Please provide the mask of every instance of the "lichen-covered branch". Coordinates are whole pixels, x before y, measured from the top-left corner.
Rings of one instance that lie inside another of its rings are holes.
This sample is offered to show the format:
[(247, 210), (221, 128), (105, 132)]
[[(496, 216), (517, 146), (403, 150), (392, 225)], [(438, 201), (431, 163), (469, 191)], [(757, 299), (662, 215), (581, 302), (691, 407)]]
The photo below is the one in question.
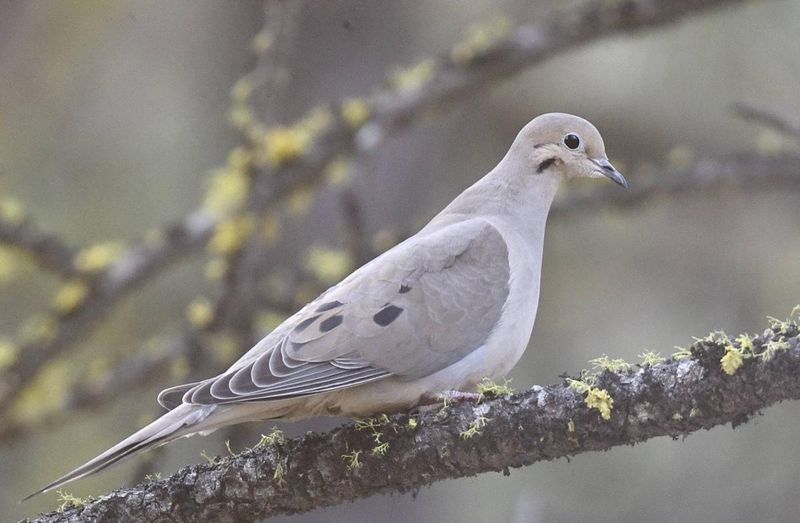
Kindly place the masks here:
[(7, 198), (0, 200), (0, 243), (11, 246), (29, 254), (38, 266), (42, 268), (63, 276), (70, 277), (77, 273), (72, 263), (76, 252), (61, 240), (58, 236), (41, 231), (32, 222), (15, 200)]
[(27, 520), (42, 523), (83, 520), (102, 521), (250, 521), (278, 514), (292, 514), (382, 493), (411, 491), (439, 480), (464, 477), (490, 471), (509, 473), (510, 469), (548, 460), (640, 442), (658, 436), (681, 437), (695, 431), (729, 423), (735, 427), (767, 407), (783, 400), (800, 399), (800, 338), (796, 320), (771, 320), (770, 328), (754, 338), (744, 335), (732, 339), (716, 331), (665, 361), (650, 353), (647, 362), (635, 367), (615, 360), (599, 360), (599, 372), (568, 380), (568, 384), (534, 388), (516, 395), (445, 407), (437, 412), (384, 416), (351, 424), (325, 434), (312, 434), (284, 442), (279, 433), (266, 438), (259, 447), (209, 464), (186, 467), (167, 479), (117, 490), (85, 505)]
[(22, 356), (0, 374), (0, 418), (11, 406), (14, 400), (44, 365), (76, 341), (87, 336), (127, 293), (180, 257), (188, 254), (203, 245), (213, 231), (213, 221), (208, 214), (198, 211), (177, 224), (167, 227), (157, 235), (144, 241), (113, 260), (106, 268), (96, 273), (84, 273), (83, 294), (74, 306), (45, 322), (48, 326), (39, 337), (24, 344), (19, 351)]

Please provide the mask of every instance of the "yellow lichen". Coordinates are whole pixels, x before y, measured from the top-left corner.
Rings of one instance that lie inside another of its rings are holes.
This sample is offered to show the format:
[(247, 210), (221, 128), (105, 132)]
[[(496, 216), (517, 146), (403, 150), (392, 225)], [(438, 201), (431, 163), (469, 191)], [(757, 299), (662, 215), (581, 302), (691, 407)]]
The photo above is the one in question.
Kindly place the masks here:
[(233, 103), (238, 104), (246, 103), (251, 95), (255, 87), (253, 80), (249, 77), (245, 76), (236, 81), (232, 87), (230, 95)]
[(253, 160), (253, 155), (252, 151), (245, 147), (239, 146), (230, 151), (227, 157), (227, 167), (240, 171), (245, 171), (251, 167)]
[(208, 188), (204, 198), (203, 207), (211, 213), (217, 216), (222, 216), (241, 207), (245, 200), (249, 189), (249, 180), (248, 176), (244, 170), (235, 168), (228, 167), (215, 170), (208, 183)]
[(360, 128), (369, 117), (370, 115), (370, 108), (368, 104), (365, 100), (357, 98), (348, 98), (342, 103), (341, 110), (341, 117), (350, 128), (354, 130)]
[(236, 104), (226, 113), (227, 120), (232, 127), (239, 130), (251, 130), (255, 123), (255, 117), (250, 107), (244, 104)]
[(751, 337), (746, 333), (741, 333), (736, 339), (736, 341), (739, 345), (742, 350), (748, 353), (752, 354), (754, 348)]
[(267, 446), (271, 446), (280, 445), (286, 442), (284, 432), (276, 427), (273, 427), (268, 435), (261, 434), (260, 439), (253, 448), (256, 449), (261, 448)]
[(210, 324), (214, 317), (213, 307), (210, 301), (204, 297), (197, 297), (186, 307), (186, 316), (191, 325), (197, 328), (205, 328)]
[(459, 433), (460, 437), (465, 440), (470, 439), (476, 435), (481, 434), (481, 429), (485, 427), (490, 419), (483, 416), (479, 416), (471, 421), (468, 426), (466, 430)]
[(58, 501), (60, 504), (58, 510), (62, 512), (70, 508), (80, 508), (86, 504), (87, 500), (83, 498), (77, 497), (72, 494), (62, 490), (63, 489), (59, 489), (55, 492), (58, 494)]
[(567, 431), (570, 433), (574, 433), (575, 431), (575, 424), (573, 420), (571, 418), (567, 423)]
[(410, 417), (407, 422), (407, 424), (408, 428), (412, 430), (416, 429), (418, 425), (418, 421), (414, 418)]
[(211, 252), (219, 254), (229, 254), (238, 251), (253, 231), (254, 224), (252, 216), (248, 215), (239, 215), (225, 219), (218, 224), (214, 233), (208, 244), (208, 248)]
[(720, 361), (721, 367), (724, 372), (729, 375), (733, 375), (743, 364), (743, 359), (740, 350), (731, 345), (725, 346), (725, 352)]
[(503, 38), (508, 35), (511, 25), (508, 19), (504, 17), (498, 17), (487, 24), (473, 25), (467, 29), (464, 39), (454, 45), (450, 53), (450, 57), (453, 62), (459, 65), (464, 65), (470, 62), (476, 57), (482, 54)]
[(347, 185), (351, 182), (353, 175), (352, 163), (344, 157), (339, 156), (328, 164), (325, 169), (325, 175), (327, 183), (335, 187), (341, 187)]
[(18, 200), (14, 198), (6, 196), (0, 197), (0, 219), (12, 225), (20, 225), (25, 220), (27, 213), (22, 203)]
[(682, 347), (678, 346), (673, 346), (676, 351), (672, 355), (672, 359), (678, 361), (686, 358), (690, 358), (692, 355), (691, 351), (687, 348)]
[(360, 461), (360, 456), (363, 451), (355, 450), (353, 451), (342, 455), (342, 458), (345, 462), (348, 470), (352, 470), (360, 468), (362, 464)]
[(377, 456), (384, 456), (387, 452), (389, 448), (390, 444), (387, 442), (383, 442), (373, 447), (371, 451), (372, 455)]
[(602, 419), (606, 420), (610, 419), (613, 406), (613, 400), (607, 390), (593, 387), (588, 391), (585, 399), (585, 403), (589, 408), (593, 408), (599, 411)]
[(84, 302), (88, 294), (89, 290), (88, 286), (83, 282), (79, 280), (73, 280), (62, 286), (55, 294), (51, 301), (51, 305), (55, 311), (61, 314), (66, 314), (73, 311)]
[(353, 269), (354, 261), (349, 251), (332, 249), (315, 246), (310, 249), (306, 259), (306, 269), (322, 282), (329, 284), (336, 283), (349, 273)]
[(105, 269), (109, 266), (121, 255), (125, 252), (126, 246), (119, 242), (105, 242), (92, 245), (80, 251), (76, 256), (74, 261), (74, 265), (77, 270), (84, 272), (97, 272)]
[(659, 352), (649, 351), (645, 351), (637, 356), (642, 360), (642, 364), (651, 366), (665, 362), (665, 358), (663, 358)]
[(583, 394), (588, 392), (592, 387), (586, 380), (580, 379), (567, 378), (566, 381), (569, 388), (579, 393)]
[(436, 70), (436, 62), (432, 59), (425, 59), (413, 65), (403, 68), (395, 68), (390, 72), (389, 79), (391, 85), (399, 91), (405, 92), (417, 90), (431, 80)]
[(4, 370), (15, 363), (17, 360), (19, 352), (19, 348), (9, 339), (5, 338), (0, 338), (0, 371)]
[(145, 479), (146, 482), (151, 483), (162, 480), (162, 476), (161, 472), (156, 472), (152, 474), (146, 474)]
[(693, 338), (696, 340), (708, 344), (712, 344), (727, 345), (731, 343), (728, 335), (724, 331), (720, 330), (713, 330), (709, 334), (702, 338)]
[(278, 463), (275, 468), (273, 475), (273, 479), (279, 487), (285, 486), (286, 482), (285, 477), (284, 479), (285, 473), (283, 465), (284, 464)]
[(503, 384), (497, 384), (491, 378), (486, 377), (478, 384), (477, 389), (480, 395), (484, 395), (489, 394), (495, 396), (506, 396), (514, 394), (514, 389), (510, 386), (511, 380), (505, 379), (504, 380)]
[(628, 372), (631, 368), (631, 364), (620, 358), (613, 359), (604, 354), (599, 357), (589, 360), (589, 364), (596, 370), (607, 370), (611, 372)]
[(782, 351), (788, 350), (790, 348), (790, 344), (786, 340), (780, 339), (782, 340), (773, 340), (766, 343), (762, 352), (758, 355), (764, 362), (769, 361), (775, 356), (777, 352)]
[(306, 152), (311, 140), (311, 136), (306, 130), (287, 127), (277, 127), (268, 131), (265, 137), (264, 150), (266, 159), (272, 166), (280, 166), (294, 161)]
[(272, 32), (265, 28), (258, 32), (253, 38), (250, 43), (251, 50), (257, 54), (262, 54), (268, 51), (272, 46), (274, 42), (274, 36)]

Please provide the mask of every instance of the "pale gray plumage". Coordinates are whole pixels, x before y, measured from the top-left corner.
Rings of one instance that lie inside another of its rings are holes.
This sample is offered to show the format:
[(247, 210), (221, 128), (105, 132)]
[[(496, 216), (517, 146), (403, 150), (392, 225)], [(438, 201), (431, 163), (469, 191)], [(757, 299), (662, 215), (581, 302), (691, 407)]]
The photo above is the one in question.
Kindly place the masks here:
[(545, 221), (561, 179), (605, 176), (626, 187), (626, 181), (608, 162), (600, 133), (588, 122), (575, 116), (553, 113), (539, 116), (523, 128), (498, 166), (458, 197), (417, 234), (368, 263), (289, 318), (221, 374), (210, 379), (167, 389), (157, 398), (170, 412), (99, 456), (40, 490), (44, 491), (99, 470), (133, 453), (196, 433), (208, 433), (224, 425), (253, 420), (283, 418), (292, 419), (325, 414), (362, 415), (406, 409), (442, 391), (470, 389), (484, 377), (497, 379), (505, 375), (518, 361), (530, 338), (537, 306)]

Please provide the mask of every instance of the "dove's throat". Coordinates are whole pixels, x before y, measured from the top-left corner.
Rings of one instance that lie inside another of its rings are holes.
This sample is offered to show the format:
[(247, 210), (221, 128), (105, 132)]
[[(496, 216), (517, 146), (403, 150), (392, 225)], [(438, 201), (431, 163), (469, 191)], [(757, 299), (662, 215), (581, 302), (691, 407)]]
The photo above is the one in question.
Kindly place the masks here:
[(515, 157), (509, 155), (490, 172), (462, 193), (436, 217), (434, 221), (446, 220), (450, 222), (453, 218), (484, 217), (492, 216), (499, 218), (530, 239), (542, 239), (548, 213), (560, 185), (561, 177), (554, 172), (546, 171), (539, 173), (531, 169), (529, 162), (517, 162)]

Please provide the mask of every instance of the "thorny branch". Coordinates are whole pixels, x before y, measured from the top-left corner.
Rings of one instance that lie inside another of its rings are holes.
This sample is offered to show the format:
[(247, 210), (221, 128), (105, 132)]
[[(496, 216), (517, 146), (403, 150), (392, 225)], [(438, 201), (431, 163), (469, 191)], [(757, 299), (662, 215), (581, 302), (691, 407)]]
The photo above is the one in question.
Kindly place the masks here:
[[(716, 331), (665, 361), (654, 360), (632, 368), (614, 361), (590, 381), (584, 374), (570, 385), (538, 386), (516, 395), (446, 407), (438, 413), (406, 414), (364, 420), (323, 434), (311, 434), (284, 443), (276, 442), (207, 464), (186, 467), (167, 479), (113, 491), (95, 501), (26, 521), (42, 523), (83, 520), (102, 521), (206, 520), (223, 521), (250, 521), (276, 515), (302, 512), (382, 493), (412, 491), (440, 480), (470, 476), (489, 471), (503, 471), (543, 461), (640, 442), (658, 436), (682, 437), (692, 432), (730, 423), (734, 428), (767, 407), (783, 400), (800, 399), (800, 337), (797, 322), (791, 319), (786, 322), (771, 321), (771, 327), (755, 338), (741, 336), (733, 340)], [(590, 400), (591, 393), (605, 400), (609, 415), (603, 416), (603, 408)], [(388, 444), (376, 453), (377, 443)]]

